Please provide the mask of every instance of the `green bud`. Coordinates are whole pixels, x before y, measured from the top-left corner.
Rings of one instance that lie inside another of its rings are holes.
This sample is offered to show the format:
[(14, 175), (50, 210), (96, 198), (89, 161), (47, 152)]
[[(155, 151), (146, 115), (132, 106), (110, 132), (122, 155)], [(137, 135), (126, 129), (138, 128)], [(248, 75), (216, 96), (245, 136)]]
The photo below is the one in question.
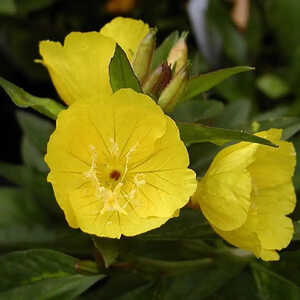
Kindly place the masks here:
[(163, 91), (160, 96), (158, 102), (158, 104), (165, 110), (163, 111), (170, 112), (175, 107), (179, 100), (185, 88), (188, 81), (188, 73), (187, 66), (184, 66), (175, 76)]
[(171, 69), (167, 62), (164, 62), (155, 69), (149, 76), (145, 82), (143, 86), (143, 90), (146, 94), (150, 94), (156, 96), (160, 94), (163, 89), (167, 86), (171, 79), (172, 75)]
[(137, 77), (139, 80), (141, 84), (143, 84), (149, 72), (152, 60), (153, 53), (156, 45), (156, 34), (157, 30), (155, 29), (150, 29), (149, 33), (147, 34), (141, 42), (139, 46), (133, 61), (133, 68)]
[(183, 32), (181, 35), (179, 39), (172, 48), (167, 59), (169, 66), (170, 64), (172, 69), (175, 65), (175, 73), (180, 72), (178, 71), (182, 69), (182, 67), (186, 65), (188, 57), (188, 48), (186, 43), (186, 39), (188, 35), (188, 32)]

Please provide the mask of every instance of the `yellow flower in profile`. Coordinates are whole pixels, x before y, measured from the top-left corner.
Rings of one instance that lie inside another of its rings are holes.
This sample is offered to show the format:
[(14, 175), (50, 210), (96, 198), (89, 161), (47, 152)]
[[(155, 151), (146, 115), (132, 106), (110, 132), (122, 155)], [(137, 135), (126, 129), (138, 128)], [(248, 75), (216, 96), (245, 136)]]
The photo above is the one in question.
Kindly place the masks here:
[(40, 42), (39, 49), (42, 58), (41, 62), (48, 70), (54, 85), (58, 93), (64, 102), (69, 105), (78, 100), (93, 99), (98, 99), (99, 95), (104, 93), (108, 94), (112, 93), (109, 80), (109, 64), (114, 52), (116, 41), (127, 54), (129, 60), (132, 62), (135, 54), (141, 41), (149, 33), (149, 26), (141, 21), (128, 18), (117, 17), (107, 24), (98, 32), (89, 32), (85, 33), (77, 32), (72, 32), (65, 38), (64, 45), (58, 42), (46, 41)]
[(45, 159), (50, 169), (48, 179), (52, 184), (58, 203), (63, 210), (70, 226), (74, 228), (80, 228), (87, 233), (105, 237), (118, 238), (122, 235), (131, 236), (136, 235), (160, 226), (168, 220), (178, 214), (178, 210), (186, 204), (191, 196), (196, 191), (197, 184), (194, 172), (188, 168), (189, 160), (188, 153), (179, 136), (179, 132), (173, 120), (166, 116), (158, 105), (150, 98), (143, 94), (137, 93), (130, 89), (122, 89), (112, 95), (99, 94), (97, 101), (85, 99), (72, 104), (68, 109), (60, 113), (57, 120), (57, 126), (49, 141)]
[(292, 143), (280, 140), (282, 131), (278, 129), (267, 130), (256, 135), (270, 140), (280, 148), (274, 148), (267, 146), (242, 142), (228, 147), (218, 153), (206, 174), (198, 183), (197, 191), (192, 198), (192, 203), (199, 205), (203, 213), (217, 233), (231, 244), (254, 253), (257, 257), (267, 261), (272, 260), (278, 260), (279, 256), (276, 250), (280, 250), (288, 246), (292, 238), (294, 230), (292, 220), (286, 216), (295, 209), (296, 198), (292, 181), (296, 160), (295, 150)]

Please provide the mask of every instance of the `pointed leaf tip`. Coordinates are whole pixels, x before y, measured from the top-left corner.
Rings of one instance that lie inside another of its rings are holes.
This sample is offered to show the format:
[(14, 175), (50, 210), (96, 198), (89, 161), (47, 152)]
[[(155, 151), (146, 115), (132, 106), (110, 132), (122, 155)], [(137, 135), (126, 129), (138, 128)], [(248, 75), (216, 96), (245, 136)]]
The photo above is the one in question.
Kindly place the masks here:
[(113, 93), (123, 88), (130, 88), (138, 92), (142, 92), (139, 81), (138, 80), (124, 51), (118, 44), (116, 44), (115, 51), (113, 56), (109, 65), (109, 70), (110, 82)]

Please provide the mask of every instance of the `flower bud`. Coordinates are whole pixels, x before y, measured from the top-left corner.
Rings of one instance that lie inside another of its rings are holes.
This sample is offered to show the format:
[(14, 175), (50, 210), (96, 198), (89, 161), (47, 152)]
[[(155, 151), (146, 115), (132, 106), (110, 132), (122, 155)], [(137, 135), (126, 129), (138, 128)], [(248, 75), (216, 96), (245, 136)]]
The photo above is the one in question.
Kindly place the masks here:
[(188, 73), (187, 66), (183, 66), (181, 70), (174, 77), (163, 91), (159, 98), (158, 103), (166, 112), (170, 112), (176, 105), (185, 88), (188, 81)]
[(156, 96), (160, 94), (163, 89), (167, 86), (171, 79), (172, 75), (171, 69), (167, 62), (165, 62), (160, 65), (153, 71), (145, 82), (143, 86), (143, 90), (146, 94), (150, 94)]
[(150, 29), (149, 33), (147, 34), (141, 42), (139, 46), (133, 61), (133, 68), (137, 77), (139, 80), (141, 84), (143, 84), (148, 75), (152, 60), (153, 53), (156, 45), (156, 34), (157, 30), (155, 29)]
[(188, 49), (186, 43), (186, 39), (188, 35), (188, 32), (183, 32), (180, 38), (179, 39), (172, 48), (168, 56), (167, 60), (169, 65), (171, 65), (171, 70), (175, 65), (175, 73), (176, 73), (185, 65), (186, 65), (188, 57)]

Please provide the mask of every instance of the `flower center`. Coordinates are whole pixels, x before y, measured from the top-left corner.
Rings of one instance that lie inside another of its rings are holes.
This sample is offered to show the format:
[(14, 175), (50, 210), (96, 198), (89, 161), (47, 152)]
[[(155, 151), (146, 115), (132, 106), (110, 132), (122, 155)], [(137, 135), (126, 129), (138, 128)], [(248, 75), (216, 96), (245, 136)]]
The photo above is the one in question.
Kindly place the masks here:
[(90, 169), (82, 174), (89, 179), (95, 188), (95, 197), (99, 199), (104, 204), (100, 212), (102, 214), (109, 211), (115, 211), (119, 213), (127, 215), (126, 208), (129, 203), (136, 205), (136, 194), (140, 186), (145, 184), (144, 175), (142, 174), (137, 174), (134, 176), (128, 176), (128, 163), (131, 153), (135, 151), (136, 147), (132, 147), (127, 153), (122, 160), (120, 160), (119, 153), (119, 148), (115, 142), (111, 148), (111, 157), (106, 161), (100, 163), (96, 148), (91, 144), (89, 148), (91, 153), (91, 162)]
[(115, 180), (115, 181), (119, 180), (119, 179), (121, 175), (119, 171), (117, 170), (113, 170), (110, 174), (110, 178)]

